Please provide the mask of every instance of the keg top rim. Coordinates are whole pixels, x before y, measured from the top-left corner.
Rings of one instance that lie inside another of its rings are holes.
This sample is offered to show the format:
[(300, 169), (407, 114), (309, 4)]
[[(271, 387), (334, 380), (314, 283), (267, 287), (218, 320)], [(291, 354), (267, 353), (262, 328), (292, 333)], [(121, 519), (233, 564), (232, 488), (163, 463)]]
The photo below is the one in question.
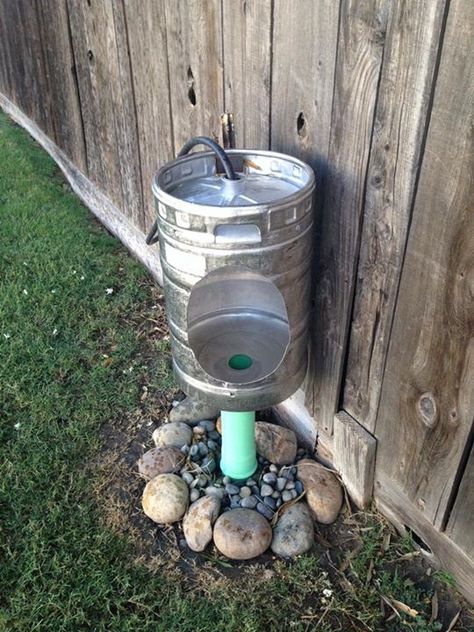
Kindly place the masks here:
[[(202, 213), (205, 207), (206, 213), (221, 216), (227, 208), (232, 214), (247, 214), (259, 209), (266, 209), (269, 205), (273, 208), (297, 202), (303, 197), (308, 195), (315, 188), (315, 175), (313, 169), (306, 163), (292, 156), (267, 150), (230, 149), (226, 151), (234, 167), (241, 177), (236, 181), (228, 180), (218, 172), (215, 153), (209, 151), (195, 152), (168, 162), (156, 172), (151, 189), (158, 200), (170, 206), (176, 206), (191, 213)], [(176, 194), (177, 189), (181, 195)]]

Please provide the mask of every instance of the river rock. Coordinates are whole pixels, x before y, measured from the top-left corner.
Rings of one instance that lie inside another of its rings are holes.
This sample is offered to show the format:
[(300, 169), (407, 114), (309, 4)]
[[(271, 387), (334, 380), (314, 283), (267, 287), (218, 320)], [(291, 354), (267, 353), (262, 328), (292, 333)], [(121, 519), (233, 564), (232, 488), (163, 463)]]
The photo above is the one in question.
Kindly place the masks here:
[(164, 448), (153, 448), (144, 453), (137, 463), (139, 473), (149, 480), (160, 474), (177, 472), (182, 466), (185, 460), (185, 455), (181, 453), (177, 448), (170, 447)]
[(244, 509), (240, 508), (229, 511), (221, 515), (215, 523), (213, 536), (215, 545), (220, 552), (231, 559), (242, 560), (254, 558), (263, 553), (269, 547), (272, 537), (272, 530), (270, 525), (264, 517), (252, 509)]
[(193, 426), (203, 420), (214, 418), (219, 414), (219, 410), (210, 405), (192, 398), (188, 396), (171, 409), (169, 416), (171, 422), (183, 422), (192, 426)]
[(214, 523), (218, 517), (221, 503), (220, 499), (214, 496), (205, 496), (192, 504), (184, 517), (182, 525), (186, 541), (190, 549), (197, 552), (203, 551), (212, 539), (213, 527)]
[(305, 553), (311, 548), (314, 538), (314, 529), (312, 516), (308, 506), (305, 502), (301, 501), (290, 507), (282, 514), (273, 530), (273, 536), (271, 547), (274, 553), (283, 557), (293, 557)]
[(322, 465), (310, 459), (303, 459), (297, 463), (297, 475), (303, 484), (306, 492), (306, 499), (316, 521), (325, 524), (330, 524), (335, 521), (342, 505), (343, 498), (343, 494), (341, 486), (335, 475)]
[(145, 514), (154, 521), (162, 524), (175, 522), (181, 519), (185, 513), (189, 502), (189, 493), (187, 484), (178, 476), (174, 474), (161, 474), (150, 480), (145, 487), (142, 499), (142, 504)]
[(153, 433), (152, 437), (154, 442), (157, 447), (175, 447), (180, 449), (185, 445), (191, 444), (192, 438), (192, 429), (187, 424), (180, 422), (174, 422), (172, 423), (168, 423), (158, 427)]
[(296, 456), (297, 446), (296, 435), (292, 430), (266, 422), (256, 422), (255, 427), (255, 432), (257, 452), (268, 460), (279, 465), (288, 464), (294, 462)]

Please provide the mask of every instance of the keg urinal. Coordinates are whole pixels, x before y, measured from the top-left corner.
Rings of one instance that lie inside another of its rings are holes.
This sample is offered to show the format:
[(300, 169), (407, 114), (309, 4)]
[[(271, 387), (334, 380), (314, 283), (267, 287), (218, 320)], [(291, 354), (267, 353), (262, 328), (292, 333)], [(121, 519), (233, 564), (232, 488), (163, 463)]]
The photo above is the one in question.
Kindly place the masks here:
[[(153, 184), (158, 217), (146, 241), (150, 244), (159, 239), (167, 315), (171, 333), (174, 372), (181, 387), (192, 398), (205, 400), (222, 410), (222, 471), (233, 478), (244, 478), (252, 474), (256, 466), (254, 435), (255, 410), (275, 405), (293, 394), (303, 380), (307, 365), (307, 342), (310, 307), (314, 173), (307, 164), (290, 156), (268, 151), (231, 149), (226, 151), (207, 137), (197, 137), (188, 142), (175, 160), (168, 163), (156, 173)], [(212, 150), (187, 153), (197, 144), (205, 144)]]

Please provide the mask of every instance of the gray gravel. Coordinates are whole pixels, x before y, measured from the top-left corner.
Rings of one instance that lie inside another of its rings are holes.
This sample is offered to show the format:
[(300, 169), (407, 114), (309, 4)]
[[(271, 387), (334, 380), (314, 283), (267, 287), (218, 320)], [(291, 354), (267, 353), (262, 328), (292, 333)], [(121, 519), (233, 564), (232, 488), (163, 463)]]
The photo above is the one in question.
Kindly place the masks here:
[(267, 496), (271, 496), (274, 490), (273, 489), (269, 484), (265, 484), (265, 482), (261, 487), (261, 491), (260, 489), (261, 494), (263, 497)]
[(263, 503), (259, 502), (256, 506), (256, 510), (262, 515), (270, 521), (273, 517), (274, 512), (266, 505)]
[(227, 483), (225, 486), (225, 491), (230, 495), (238, 495), (240, 491), (239, 487), (236, 485), (231, 483)]
[(254, 509), (258, 503), (258, 499), (254, 496), (249, 496), (241, 499), (240, 506), (243, 508)]
[(271, 485), (275, 485), (277, 481), (277, 477), (275, 473), (273, 472), (269, 472), (265, 474), (264, 474), (262, 478), (263, 482)]

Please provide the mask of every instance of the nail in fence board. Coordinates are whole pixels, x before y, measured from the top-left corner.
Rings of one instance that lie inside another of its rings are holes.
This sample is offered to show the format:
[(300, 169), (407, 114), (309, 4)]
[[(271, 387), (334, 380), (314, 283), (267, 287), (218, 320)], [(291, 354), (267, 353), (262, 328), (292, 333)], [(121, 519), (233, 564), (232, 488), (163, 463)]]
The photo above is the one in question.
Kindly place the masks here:
[(474, 276), (474, 145), (472, 132), (474, 93), (474, 3), (455, 0), (450, 5), (422, 167), (400, 286), (375, 432), (378, 442), (376, 480), (385, 497), (390, 496), (391, 486), (397, 485), (435, 527), (443, 527), (464, 449), (472, 429), (474, 405), (474, 306), (472, 284)]
[(41, 0), (40, 7), (38, 14), (46, 76), (48, 85), (51, 121), (54, 132), (53, 140), (65, 153), (83, 173), (87, 174), (87, 165), (84, 138), (75, 64), (69, 28), (69, 21), (66, 0)]
[(221, 1), (217, 0), (178, 2), (174, 0), (165, 0), (168, 57), (175, 152), (178, 152), (187, 140), (194, 136), (204, 135), (220, 139), (220, 116), (223, 110), (223, 86)]
[(223, 0), (224, 84), (225, 111), (234, 113), (236, 147), (243, 148), (268, 149), (270, 141), (270, 120), (272, 5), (271, 0)]
[(143, 206), (136, 120), (125, 23), (122, 1), (112, 2), (83, 2), (79, 0), (69, 0), (68, 4), (73, 45), (77, 71), (86, 145), (89, 176), (136, 225), (143, 228)]
[(142, 184), (144, 200), (144, 219), (145, 229), (148, 230), (155, 217), (153, 197), (151, 189), (153, 176), (157, 169), (173, 158), (172, 123), (170, 112), (170, 94), (168, 70), (166, 36), (166, 25), (163, 18), (165, 9), (163, 0), (155, 0), (151, 2), (141, 2), (141, 0), (125, 0), (125, 14), (127, 27), (132, 80), (135, 99)]
[[(359, 230), (370, 147), (377, 90), (382, 59), (387, 17), (391, 3), (386, 0), (350, 0), (341, 4), (335, 83), (328, 162), (329, 167), (326, 179), (316, 255), (315, 274), (316, 284), (311, 384), (307, 384), (307, 401), (319, 426), (328, 434), (332, 434), (334, 415), (337, 411), (353, 294), (354, 280), (359, 244)], [(325, 124), (318, 121), (321, 131)]]
[(373, 433), (377, 411), (390, 332), (411, 212), (427, 122), (433, 78), (445, 8), (445, 0), (423, 0), (417, 3), (403, 2), (394, 3), (394, 10), (389, 21), (379, 88), (366, 186), (361, 243), (345, 380), (343, 407), (367, 429)]

